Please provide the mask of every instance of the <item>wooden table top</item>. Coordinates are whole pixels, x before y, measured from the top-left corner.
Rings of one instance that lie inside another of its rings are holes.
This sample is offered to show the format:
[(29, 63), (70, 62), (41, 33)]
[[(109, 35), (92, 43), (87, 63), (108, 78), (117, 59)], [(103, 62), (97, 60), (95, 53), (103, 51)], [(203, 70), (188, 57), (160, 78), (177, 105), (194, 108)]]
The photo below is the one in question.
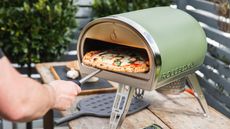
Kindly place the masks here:
[[(230, 129), (230, 119), (226, 117), (211, 107), (209, 107), (209, 112), (208, 117), (204, 117), (202, 110), (197, 100), (191, 95), (186, 92), (181, 93), (177, 95), (164, 95), (159, 93), (155, 91), (145, 92), (144, 99), (152, 104), (148, 108), (141, 111), (132, 115), (126, 117), (122, 125), (121, 129), (140, 129), (148, 126), (154, 124), (158, 124), (164, 129)], [(110, 120), (106, 118), (90, 117), (82, 117), (67, 123), (71, 129), (102, 129), (107, 127)], [(51, 63), (45, 63), (37, 64), (36, 68), (44, 82), (44, 83), (48, 83), (54, 80), (54, 78), (49, 69), (51, 66), (64, 65), (69, 62), (53, 62)], [(66, 111), (60, 113), (64, 116), (73, 112), (78, 112), (75, 108), (77, 102), (82, 99), (91, 95), (85, 95), (83, 96), (77, 96), (75, 102), (71, 108)], [(117, 85), (117, 83), (110, 82), (114, 85)]]

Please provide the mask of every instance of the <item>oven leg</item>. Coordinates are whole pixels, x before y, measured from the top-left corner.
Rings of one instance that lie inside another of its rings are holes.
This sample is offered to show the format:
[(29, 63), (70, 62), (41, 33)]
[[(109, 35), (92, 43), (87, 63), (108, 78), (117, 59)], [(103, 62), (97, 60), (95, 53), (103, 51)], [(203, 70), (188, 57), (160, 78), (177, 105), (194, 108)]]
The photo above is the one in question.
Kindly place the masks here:
[(116, 96), (113, 105), (112, 112), (110, 117), (109, 128), (110, 129), (119, 129), (121, 126), (122, 122), (123, 122), (128, 111), (134, 94), (135, 92), (135, 88), (122, 84), (120, 84), (117, 90)]
[(208, 114), (208, 106), (204, 96), (201, 88), (197, 78), (195, 74), (191, 74), (189, 75), (188, 76), (188, 80), (189, 86), (193, 89), (194, 93), (194, 95), (198, 101), (201, 106), (201, 107), (204, 112), (204, 116), (207, 116)]

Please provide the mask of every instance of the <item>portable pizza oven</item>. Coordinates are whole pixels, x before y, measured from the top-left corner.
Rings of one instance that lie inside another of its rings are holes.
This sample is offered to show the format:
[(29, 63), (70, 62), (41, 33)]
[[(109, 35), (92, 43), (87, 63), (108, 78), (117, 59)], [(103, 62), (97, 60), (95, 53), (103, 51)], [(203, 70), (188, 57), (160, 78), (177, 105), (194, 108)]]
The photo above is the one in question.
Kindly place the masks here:
[[(77, 48), (77, 52), (80, 69), (81, 74), (89, 74), (98, 69), (83, 64), (82, 59), (85, 53), (94, 50), (103, 50), (121, 46), (129, 47), (133, 52), (138, 51), (144, 51), (149, 58), (150, 70), (144, 73), (135, 73), (115, 72), (104, 70), (96, 75), (98, 77), (117, 82), (132, 87), (147, 90), (157, 89), (171, 82), (182, 78), (194, 72), (203, 62), (207, 48), (206, 37), (204, 32), (198, 22), (192, 17), (186, 13), (180, 10), (167, 7), (159, 7), (153, 8), (126, 13), (100, 18), (93, 21), (86, 25), (82, 31), (79, 38)], [(205, 105), (205, 98), (203, 102)], [(202, 94), (200, 94), (202, 98)]]
[(154, 8), (137, 11), (101, 18), (93, 21), (86, 26), (81, 32), (78, 43), (78, 57), (81, 74), (82, 73), (88, 74), (96, 70), (95, 68), (87, 66), (82, 63), (82, 59), (85, 53), (92, 50), (109, 49), (119, 46), (127, 46), (131, 48), (141, 49), (147, 53), (150, 63), (150, 70), (145, 73), (131, 73), (113, 72), (105, 70), (98, 74), (98, 77), (126, 84), (138, 88), (149, 90), (155, 89), (164, 85), (174, 80), (179, 79), (184, 76), (195, 71), (203, 62), (207, 48), (206, 37), (204, 32), (197, 21), (192, 17), (185, 13), (179, 10), (166, 7), (157, 7), (159, 8)]

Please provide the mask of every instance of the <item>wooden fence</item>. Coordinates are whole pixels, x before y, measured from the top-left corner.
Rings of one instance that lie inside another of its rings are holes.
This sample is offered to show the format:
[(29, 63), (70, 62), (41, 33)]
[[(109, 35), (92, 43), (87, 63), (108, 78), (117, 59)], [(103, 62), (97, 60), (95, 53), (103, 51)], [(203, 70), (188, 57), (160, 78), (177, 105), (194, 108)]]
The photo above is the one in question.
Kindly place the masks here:
[[(203, 0), (176, 0), (177, 8), (181, 9), (185, 11), (191, 15), (200, 22), (206, 34), (207, 38), (208, 46), (208, 51), (204, 63), (201, 68), (197, 75), (201, 84), (206, 98), (209, 105), (215, 108), (230, 118), (230, 65), (229, 67), (230, 61), (230, 37), (229, 28), (230, 24), (229, 17), (225, 18), (220, 16), (220, 5), (215, 3)], [(228, 32), (221, 31), (223, 30)]]

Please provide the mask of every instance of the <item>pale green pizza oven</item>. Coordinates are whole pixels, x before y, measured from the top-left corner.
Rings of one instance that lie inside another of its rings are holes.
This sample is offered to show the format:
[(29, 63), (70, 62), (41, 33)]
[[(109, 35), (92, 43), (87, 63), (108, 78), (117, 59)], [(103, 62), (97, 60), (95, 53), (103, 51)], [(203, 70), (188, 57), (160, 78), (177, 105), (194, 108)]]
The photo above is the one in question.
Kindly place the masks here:
[(92, 50), (103, 48), (112, 48), (119, 45), (143, 50), (147, 53), (150, 63), (150, 70), (145, 73), (135, 73), (115, 72), (104, 70), (95, 76), (109, 80), (125, 84), (130, 86), (147, 90), (156, 89), (173, 81), (181, 78), (195, 71), (203, 62), (207, 48), (206, 37), (204, 32), (198, 22), (192, 17), (186, 13), (180, 10), (167, 7), (158, 7), (156, 8), (146, 9), (142, 10), (110, 16), (97, 19), (89, 23), (82, 31), (79, 38), (77, 47), (78, 51), (78, 57), (81, 74), (88, 74), (96, 70), (96, 68), (87, 66), (82, 63), (82, 59), (85, 53)]

